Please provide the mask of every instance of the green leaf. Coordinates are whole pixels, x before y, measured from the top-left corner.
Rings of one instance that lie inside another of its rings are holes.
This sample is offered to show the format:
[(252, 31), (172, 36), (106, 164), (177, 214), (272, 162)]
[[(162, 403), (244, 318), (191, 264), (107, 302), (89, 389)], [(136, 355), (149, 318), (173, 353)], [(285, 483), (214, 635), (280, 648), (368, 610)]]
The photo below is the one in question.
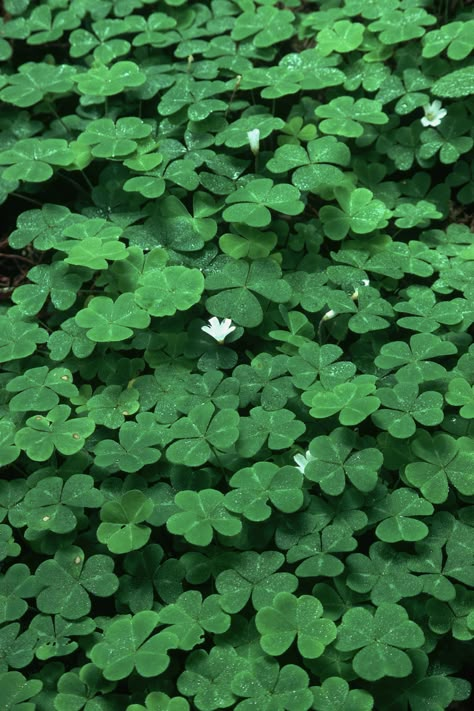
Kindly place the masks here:
[(37, 696), (43, 687), (43, 682), (36, 679), (27, 680), (20, 672), (11, 671), (0, 674), (0, 683), (2, 690), (2, 701), (5, 711), (32, 711), (36, 706), (35, 702), (28, 701)]
[(100, 513), (102, 522), (97, 529), (97, 537), (100, 542), (105, 544), (110, 551), (115, 554), (123, 554), (142, 547), (148, 542), (151, 532), (151, 528), (142, 524), (152, 513), (154, 506), (153, 501), (138, 490), (129, 490), (116, 501), (109, 501), (102, 508)]
[(410, 619), (404, 608), (398, 605), (383, 603), (376, 610), (373, 616), (369, 610), (361, 608), (353, 609), (346, 612), (338, 631), (336, 647), (342, 651), (358, 650), (353, 660), (354, 671), (361, 677), (369, 681), (373, 681), (389, 676), (398, 678), (408, 676), (413, 668), (411, 660), (404, 650), (422, 647), (425, 638), (420, 627)]
[(61, 396), (69, 399), (78, 395), (78, 389), (73, 383), (72, 373), (67, 368), (56, 368), (50, 371), (47, 366), (43, 366), (26, 370), (24, 374), (10, 380), (6, 387), (8, 392), (16, 393), (9, 402), (9, 406), (12, 411), (26, 412), (31, 411), (49, 411), (58, 404)]
[(225, 507), (231, 511), (242, 514), (251, 521), (263, 521), (271, 515), (271, 509), (266, 502), (269, 501), (278, 509), (286, 513), (291, 513), (298, 510), (303, 504), (303, 493), (302, 489), (303, 477), (291, 467), (279, 468), (270, 462), (257, 462), (251, 467), (247, 467), (239, 470), (230, 478), (229, 485), (235, 489), (225, 495)]
[(409, 483), (418, 488), (426, 499), (435, 504), (443, 503), (448, 498), (450, 482), (462, 495), (471, 496), (474, 492), (474, 477), (471, 472), (474, 461), (474, 453), (466, 438), (455, 439), (447, 434), (442, 433), (433, 435), (419, 428), (410, 448), (417, 459), (405, 467), (405, 474)]
[(258, 610), (271, 604), (276, 594), (280, 592), (294, 592), (298, 586), (298, 581), (295, 575), (285, 572), (276, 572), (283, 566), (285, 559), (282, 553), (274, 551), (266, 551), (261, 554), (253, 551), (239, 552), (231, 568), (219, 573), (216, 579), (216, 588), (221, 597), (221, 608), (231, 614), (238, 612), (243, 609), (250, 599), (253, 607)]
[(278, 265), (271, 259), (258, 259), (249, 264), (243, 260), (231, 260), (227, 258), (220, 270), (206, 276), (205, 289), (211, 291), (220, 291), (216, 295), (209, 297), (206, 302), (206, 309), (213, 315), (223, 318), (230, 318), (238, 324), (247, 327), (253, 327), (259, 325), (263, 319), (263, 310), (260, 301), (255, 294), (280, 304), (290, 299), (291, 289), (288, 283), (281, 278), (281, 271)]
[(76, 546), (64, 548), (56, 553), (53, 560), (47, 560), (40, 564), (36, 571), (36, 577), (43, 587), (37, 598), (38, 608), (43, 612), (49, 614), (59, 614), (68, 619), (77, 619), (91, 613), (91, 603), (88, 593), (102, 597), (108, 597), (114, 594), (118, 588), (119, 582), (117, 576), (113, 574), (114, 563), (111, 558), (101, 555), (94, 555), (85, 559), (84, 552)]
[(470, 66), (465, 67), (454, 71), (447, 74), (436, 81), (431, 88), (432, 93), (436, 96), (440, 96), (450, 98), (460, 98), (474, 93), (474, 67)]
[(433, 391), (426, 391), (419, 395), (418, 387), (403, 381), (392, 388), (383, 388), (377, 389), (377, 395), (383, 407), (377, 412), (372, 415), (373, 423), (382, 429), (387, 430), (394, 438), (405, 439), (412, 436), (416, 430), (415, 421), (426, 426), (436, 426), (443, 420), (443, 399), (440, 393)]
[(319, 106), (315, 109), (316, 116), (323, 119), (319, 124), (319, 129), (324, 133), (356, 138), (362, 136), (364, 130), (363, 123), (381, 125), (388, 123), (388, 117), (382, 110), (382, 102), (362, 98), (355, 101), (353, 97), (347, 96), (340, 96), (323, 105)]
[(178, 639), (173, 633), (162, 631), (154, 635), (150, 636), (158, 624), (158, 616), (156, 612), (150, 611), (142, 611), (133, 616), (129, 615), (116, 620), (106, 629), (104, 641), (94, 645), (91, 652), (91, 658), (94, 664), (102, 670), (105, 678), (113, 681), (123, 679), (129, 676), (135, 668), (139, 675), (146, 678), (156, 676), (164, 672), (169, 664), (168, 650), (178, 647)]
[(161, 452), (155, 446), (163, 443), (163, 431), (156, 423), (155, 417), (150, 413), (145, 412), (137, 414), (136, 422), (125, 422), (119, 429), (119, 442), (107, 439), (100, 440), (94, 449), (96, 466), (107, 468), (113, 467), (113, 471), (136, 472), (145, 466), (157, 462), (161, 456)]
[(320, 211), (320, 217), (323, 223), (325, 234), (333, 240), (342, 240), (350, 230), (357, 234), (365, 234), (386, 226), (388, 222), (386, 218), (388, 213), (384, 203), (379, 200), (374, 199), (371, 191), (365, 188), (358, 188), (352, 191), (342, 188), (335, 188), (335, 195), (342, 209), (329, 205), (323, 206)]
[(367, 691), (359, 689), (350, 689), (348, 683), (343, 678), (337, 677), (329, 677), (324, 680), (320, 687), (312, 687), (313, 696), (314, 696), (313, 708), (317, 711), (370, 711), (373, 709), (374, 701), (373, 697)]
[(26, 426), (18, 431), (15, 437), (15, 444), (27, 453), (28, 457), (34, 461), (45, 461), (50, 457), (55, 449), (65, 455), (73, 455), (84, 447), (85, 441), (95, 429), (95, 423), (90, 418), (80, 418), (68, 419), (72, 409), (66, 405), (56, 405), (46, 416), (40, 415), (35, 415), (26, 419)]
[(304, 204), (299, 200), (300, 192), (296, 187), (286, 184), (274, 184), (272, 180), (267, 178), (253, 180), (229, 195), (226, 199), (226, 203), (230, 203), (231, 207), (226, 208), (223, 213), (223, 219), (229, 222), (243, 223), (252, 227), (263, 227), (269, 225), (271, 221), (270, 209), (288, 215), (298, 215), (304, 210)]
[(167, 528), (172, 534), (184, 536), (186, 540), (195, 545), (206, 546), (211, 543), (214, 530), (225, 536), (233, 536), (238, 534), (242, 527), (241, 521), (226, 510), (224, 503), (224, 494), (214, 489), (205, 489), (199, 492), (189, 491), (179, 491), (175, 497), (175, 502), (182, 512), (174, 514), (167, 520)]
[(156, 271), (145, 273), (139, 282), (140, 286), (137, 290), (135, 298), (138, 305), (152, 316), (173, 316), (177, 310), (183, 311), (188, 310), (199, 301), (204, 288), (204, 277), (198, 269), (189, 269), (183, 266), (169, 266), (160, 271)]
[(21, 180), (31, 182), (42, 182), (48, 180), (54, 173), (52, 166), (67, 166), (73, 161), (73, 155), (65, 140), (49, 138), (44, 139), (36, 138), (26, 138), (17, 142), (14, 147), (0, 152), (0, 165), (10, 166), (3, 171), (3, 178), (7, 180)]
[(110, 68), (99, 64), (83, 73), (77, 74), (74, 80), (77, 84), (77, 88), (81, 94), (105, 97), (118, 94), (127, 89), (139, 87), (146, 82), (146, 75), (140, 71), (138, 65), (131, 61), (119, 61), (112, 65)]
[(178, 637), (180, 649), (191, 650), (197, 645), (203, 642), (205, 631), (219, 634), (225, 633), (230, 626), (231, 617), (223, 612), (219, 604), (219, 595), (209, 595), (203, 601), (201, 593), (196, 590), (191, 590), (181, 594), (175, 604), (168, 605), (159, 612), (159, 622), (168, 625), (167, 630)]
[(252, 671), (242, 671), (234, 677), (231, 687), (234, 693), (247, 699), (236, 706), (239, 711), (248, 711), (256, 707), (269, 711), (273, 708), (280, 708), (292, 711), (307, 711), (312, 705), (312, 693), (308, 688), (309, 678), (306, 672), (301, 668), (292, 664), (288, 664), (280, 669), (278, 663), (274, 660), (264, 658), (256, 660)]
[(313, 458), (305, 467), (304, 476), (311, 481), (317, 482), (325, 493), (334, 496), (341, 494), (346, 486), (346, 477), (359, 490), (365, 492), (371, 491), (377, 484), (378, 474), (383, 462), (383, 454), (375, 448), (368, 448), (358, 449), (356, 445), (357, 437), (355, 433), (347, 428), (337, 428), (328, 436), (315, 437), (310, 443), (309, 450)]
[(452, 405), (461, 406), (459, 413), (461, 416), (467, 419), (474, 419), (474, 384), (472, 387), (468, 381), (463, 378), (455, 378), (449, 381), (448, 391), (445, 396), (447, 402)]
[(359, 375), (352, 382), (335, 385), (331, 391), (320, 388), (314, 391), (310, 390), (308, 394), (311, 404), (310, 415), (316, 419), (327, 418), (339, 412), (339, 422), (346, 426), (356, 425), (360, 423), (380, 407), (380, 398), (373, 395), (375, 391), (375, 377), (368, 375)]
[(133, 293), (121, 294), (114, 302), (111, 298), (101, 296), (92, 298), (87, 307), (77, 312), (75, 319), (78, 326), (87, 329), (87, 337), (91, 340), (97, 342), (120, 341), (125, 340), (133, 335), (133, 328), (146, 329), (150, 322), (150, 317), (148, 313), (135, 304)]
[(332, 621), (322, 618), (323, 608), (319, 600), (308, 595), (298, 597), (286, 592), (281, 592), (276, 595), (271, 606), (260, 608), (256, 616), (256, 627), (261, 635), (260, 644), (265, 652), (273, 656), (278, 656), (287, 651), (296, 637), (299, 653), (306, 658), (311, 659), (321, 656), (326, 646), (336, 638), (336, 627)]

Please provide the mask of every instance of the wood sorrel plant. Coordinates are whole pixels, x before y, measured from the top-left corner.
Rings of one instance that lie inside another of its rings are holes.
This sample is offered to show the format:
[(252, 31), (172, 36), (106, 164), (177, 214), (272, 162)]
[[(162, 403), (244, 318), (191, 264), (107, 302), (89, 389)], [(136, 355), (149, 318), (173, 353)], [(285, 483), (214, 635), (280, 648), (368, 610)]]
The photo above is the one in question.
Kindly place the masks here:
[(472, 155), (474, 99), (474, 21), (469, 3), (425, 0), (287, 0), (214, 0), (208, 3), (179, 0), (3, 0), (0, 36), (0, 193), (2, 202), (0, 344), (2, 397), (0, 429), (0, 691), (2, 709), (33, 711), (212, 711), (220, 709), (275, 711), (393, 711), (458, 708), (469, 697), (468, 666), (474, 632), (474, 345), (474, 268)]

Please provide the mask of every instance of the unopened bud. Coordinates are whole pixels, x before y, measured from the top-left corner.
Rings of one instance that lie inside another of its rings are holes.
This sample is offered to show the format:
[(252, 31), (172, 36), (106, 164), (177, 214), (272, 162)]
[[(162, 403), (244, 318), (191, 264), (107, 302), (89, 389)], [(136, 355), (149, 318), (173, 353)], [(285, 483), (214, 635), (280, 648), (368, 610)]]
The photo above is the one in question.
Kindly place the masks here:
[(325, 321), (333, 319), (337, 314), (334, 310), (333, 311), (332, 309), (327, 312), (326, 312), (322, 318), (323, 321)]
[(247, 133), (250, 149), (254, 156), (258, 155), (260, 146), (260, 130), (257, 128), (249, 131)]

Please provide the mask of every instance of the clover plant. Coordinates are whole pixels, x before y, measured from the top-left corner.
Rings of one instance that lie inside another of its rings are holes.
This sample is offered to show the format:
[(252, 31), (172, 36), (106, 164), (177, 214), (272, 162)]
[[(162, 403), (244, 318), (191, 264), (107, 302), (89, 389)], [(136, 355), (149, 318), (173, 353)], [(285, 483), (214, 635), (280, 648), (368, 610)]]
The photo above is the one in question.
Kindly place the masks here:
[(6, 711), (308, 711), (417, 711), (468, 708), (474, 633), (474, 218), (473, 214), (474, 22), (472, 2), (456, 0), (3, 0), (0, 16), (0, 200), (3, 216), (0, 238), (0, 707)]

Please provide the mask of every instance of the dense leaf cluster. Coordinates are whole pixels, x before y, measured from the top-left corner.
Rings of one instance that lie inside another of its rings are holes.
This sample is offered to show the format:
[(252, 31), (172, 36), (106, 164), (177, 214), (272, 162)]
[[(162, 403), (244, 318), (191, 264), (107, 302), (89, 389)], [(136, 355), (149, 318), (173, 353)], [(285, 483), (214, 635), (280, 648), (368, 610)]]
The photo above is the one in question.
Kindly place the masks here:
[[(5, 711), (212, 711), (229, 708), (245, 711), (345, 711), (445, 709), (470, 697), (467, 663), (474, 635), (474, 268), (472, 155), (474, 100), (474, 21), (469, 3), (432, 0), (211, 0), (3, 0), (0, 24), (0, 193), (8, 234), (1, 241), (0, 363), (0, 694)], [(202, 329), (211, 317), (233, 320), (224, 338)]]

